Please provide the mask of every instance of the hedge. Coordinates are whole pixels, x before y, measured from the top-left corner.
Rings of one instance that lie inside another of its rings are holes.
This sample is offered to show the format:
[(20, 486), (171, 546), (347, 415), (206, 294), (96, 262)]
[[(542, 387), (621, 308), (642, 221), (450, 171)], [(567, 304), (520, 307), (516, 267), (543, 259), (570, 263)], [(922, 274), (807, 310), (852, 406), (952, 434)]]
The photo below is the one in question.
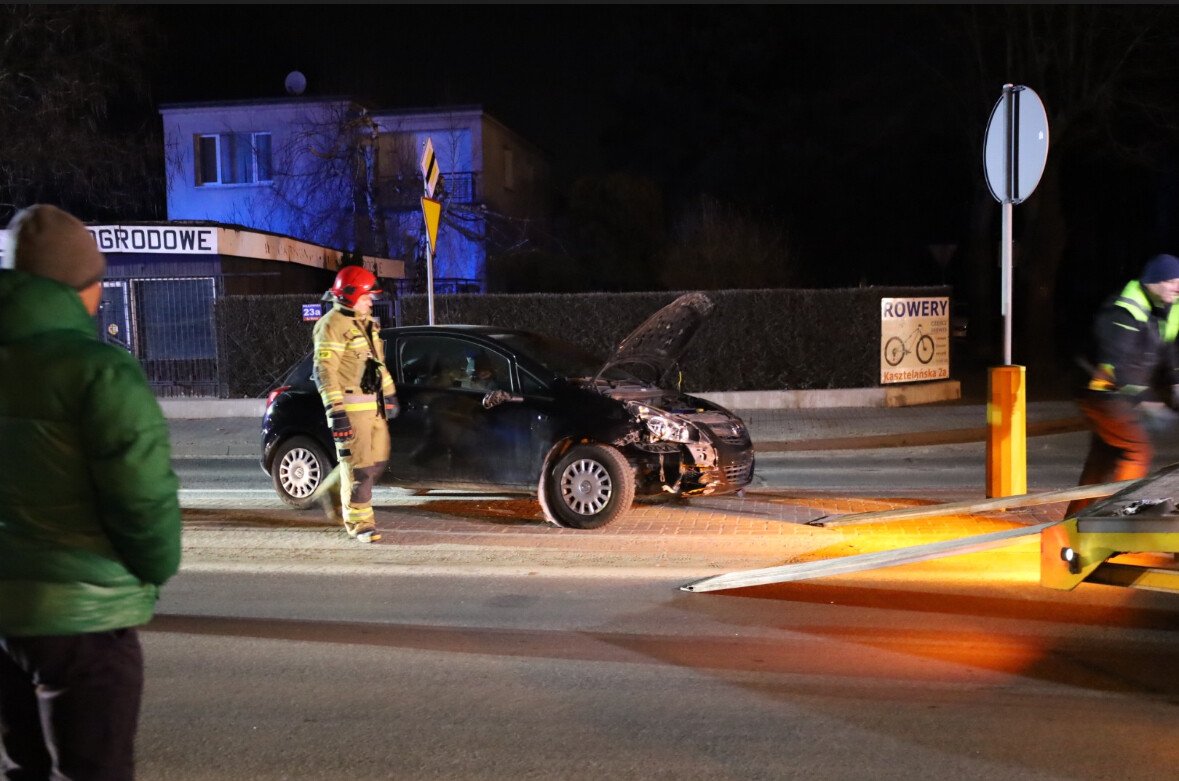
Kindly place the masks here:
[[(862, 287), (843, 289), (792, 289), (708, 291), (715, 307), (681, 360), (685, 390), (699, 391), (856, 388), (878, 386), (880, 366), (880, 299), (887, 297), (917, 297), (950, 296), (950, 287)], [(604, 356), (624, 337), (651, 314), (681, 294), (676, 292), (629, 293), (436, 295), (435, 322), (495, 325), (541, 332), (573, 342)], [(309, 349), (312, 323), (302, 321), (302, 305), (314, 302), (314, 296), (301, 295), (225, 296), (216, 305), (221, 378), (231, 397), (263, 396)], [(426, 324), (428, 304), (424, 295), (402, 296), (382, 319), (404, 325)]]

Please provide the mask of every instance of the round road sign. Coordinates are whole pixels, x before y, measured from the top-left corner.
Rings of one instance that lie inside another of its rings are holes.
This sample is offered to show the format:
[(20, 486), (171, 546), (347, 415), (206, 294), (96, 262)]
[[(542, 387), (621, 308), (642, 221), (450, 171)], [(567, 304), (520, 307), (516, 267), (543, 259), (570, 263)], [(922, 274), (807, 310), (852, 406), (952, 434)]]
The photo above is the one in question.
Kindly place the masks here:
[(984, 147), (984, 166), (988, 186), (995, 199), (1002, 203), (1018, 204), (1030, 196), (1038, 184), (1045, 167), (1049, 142), (1048, 122), (1044, 106), (1035, 91), (1025, 86), (1005, 85), (1003, 94), (992, 110), (986, 132)]

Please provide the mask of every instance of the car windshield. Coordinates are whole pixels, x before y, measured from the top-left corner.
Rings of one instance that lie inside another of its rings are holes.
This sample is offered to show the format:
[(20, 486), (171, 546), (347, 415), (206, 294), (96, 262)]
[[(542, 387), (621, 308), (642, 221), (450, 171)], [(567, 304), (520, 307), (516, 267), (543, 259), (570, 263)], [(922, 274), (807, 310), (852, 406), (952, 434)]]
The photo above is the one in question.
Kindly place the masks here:
[[(492, 334), (494, 338), (514, 351), (527, 356), (551, 371), (554, 375), (573, 379), (582, 378), (593, 378), (599, 371), (605, 362), (602, 358), (576, 345), (554, 338), (532, 333), (515, 332)], [(638, 381), (634, 376), (622, 370), (611, 368), (601, 376), (605, 379), (614, 381), (633, 382)]]

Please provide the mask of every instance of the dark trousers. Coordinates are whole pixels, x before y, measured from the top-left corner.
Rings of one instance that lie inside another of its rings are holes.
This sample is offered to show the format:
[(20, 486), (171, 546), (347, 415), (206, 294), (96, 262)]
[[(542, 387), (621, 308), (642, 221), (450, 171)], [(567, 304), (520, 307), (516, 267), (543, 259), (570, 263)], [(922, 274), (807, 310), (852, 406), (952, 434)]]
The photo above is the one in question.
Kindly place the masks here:
[[(1154, 449), (1149, 434), (1142, 422), (1137, 405), (1112, 393), (1102, 394), (1090, 394), (1079, 401), (1080, 408), (1088, 421), (1092, 432), (1089, 450), (1078, 485), (1090, 485), (1141, 478), (1149, 474)], [(1066, 510), (1065, 518), (1073, 517), (1096, 499), (1073, 500)]]
[(134, 777), (134, 742), (143, 687), (143, 657), (136, 629), (126, 629), (66, 636), (0, 637), (0, 770), (7, 779), (128, 781)]

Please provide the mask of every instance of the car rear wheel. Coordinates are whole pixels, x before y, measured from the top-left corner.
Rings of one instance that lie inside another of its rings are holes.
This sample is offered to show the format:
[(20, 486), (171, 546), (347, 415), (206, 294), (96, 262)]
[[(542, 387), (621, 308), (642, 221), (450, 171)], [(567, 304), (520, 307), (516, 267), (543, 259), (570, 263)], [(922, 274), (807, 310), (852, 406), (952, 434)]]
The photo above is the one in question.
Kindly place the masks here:
[(283, 502), (297, 509), (309, 509), (314, 505), (310, 497), (332, 469), (332, 465), (322, 447), (310, 437), (296, 436), (282, 443), (279, 447), (272, 462), (270, 471), (275, 491)]
[(604, 526), (630, 507), (634, 498), (635, 480), (632, 468), (618, 450), (607, 445), (584, 444), (572, 447), (557, 461), (543, 478), (545, 485), (540, 497), (547, 517), (560, 526), (579, 529), (592, 529)]

